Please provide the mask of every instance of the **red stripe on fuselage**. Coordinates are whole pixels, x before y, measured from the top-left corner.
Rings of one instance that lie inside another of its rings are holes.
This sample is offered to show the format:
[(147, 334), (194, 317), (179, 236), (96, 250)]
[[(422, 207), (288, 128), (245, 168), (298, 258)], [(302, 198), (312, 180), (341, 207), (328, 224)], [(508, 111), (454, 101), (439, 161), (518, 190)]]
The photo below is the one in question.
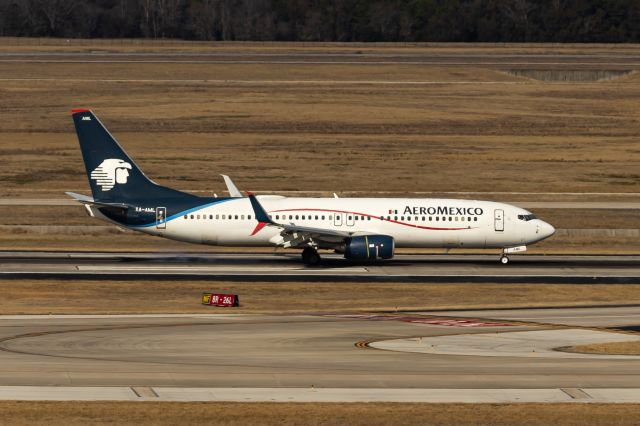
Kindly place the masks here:
[(460, 228), (439, 228), (416, 225), (409, 223), (386, 219), (381, 216), (374, 216), (369, 214), (337, 210), (325, 209), (320, 209), (303, 208), (299, 209), (289, 209), (275, 210), (271, 213), (283, 212), (304, 211), (317, 211), (339, 213), (343, 213), (369, 217), (387, 222), (389, 222), (415, 228), (429, 230), (464, 230), (475, 229), (470, 227)]

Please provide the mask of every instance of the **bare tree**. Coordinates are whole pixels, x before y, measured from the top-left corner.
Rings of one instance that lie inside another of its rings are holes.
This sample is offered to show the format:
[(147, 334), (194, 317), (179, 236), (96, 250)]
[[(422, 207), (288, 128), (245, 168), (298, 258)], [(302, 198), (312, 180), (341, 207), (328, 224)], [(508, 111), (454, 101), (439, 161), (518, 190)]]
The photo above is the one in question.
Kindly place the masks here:
[(535, 10), (535, 5), (527, 0), (508, 0), (503, 3), (504, 15), (513, 23), (515, 27), (523, 32), (526, 41), (530, 40), (531, 26), (530, 14)]
[(220, 0), (201, 0), (201, 1), (193, 3), (190, 9), (190, 17), (193, 27), (194, 32), (198, 38), (206, 40), (214, 40), (216, 37), (217, 29), (219, 25), (219, 20)]

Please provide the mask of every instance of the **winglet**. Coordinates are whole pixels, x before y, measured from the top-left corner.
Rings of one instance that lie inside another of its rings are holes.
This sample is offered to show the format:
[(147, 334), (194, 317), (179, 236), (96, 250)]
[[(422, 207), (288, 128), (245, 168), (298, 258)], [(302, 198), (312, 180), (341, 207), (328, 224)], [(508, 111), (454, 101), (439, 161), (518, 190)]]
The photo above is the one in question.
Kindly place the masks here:
[(278, 225), (271, 220), (271, 219), (260, 204), (253, 193), (247, 192), (249, 198), (255, 215), (255, 217), (258, 222), (255, 228), (251, 234), (252, 236), (259, 232), (263, 228), (267, 225)]
[(238, 189), (229, 176), (222, 174), (221, 176), (223, 177), (229, 193), (231, 197), (233, 197), (242, 198), (242, 194)]
[(270, 224), (274, 224), (274, 223), (265, 211), (253, 193), (247, 193), (254, 211), (255, 217), (260, 223)]

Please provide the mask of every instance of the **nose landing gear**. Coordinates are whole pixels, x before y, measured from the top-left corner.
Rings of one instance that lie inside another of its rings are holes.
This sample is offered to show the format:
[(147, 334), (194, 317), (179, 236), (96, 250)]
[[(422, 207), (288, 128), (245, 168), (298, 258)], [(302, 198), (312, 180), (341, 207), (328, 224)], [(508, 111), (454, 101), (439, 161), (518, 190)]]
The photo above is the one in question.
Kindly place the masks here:
[(526, 246), (518, 246), (516, 247), (511, 247), (503, 248), (503, 250), (502, 254), (500, 258), (500, 263), (504, 265), (508, 264), (510, 260), (508, 256), (508, 254), (525, 252), (527, 250)]

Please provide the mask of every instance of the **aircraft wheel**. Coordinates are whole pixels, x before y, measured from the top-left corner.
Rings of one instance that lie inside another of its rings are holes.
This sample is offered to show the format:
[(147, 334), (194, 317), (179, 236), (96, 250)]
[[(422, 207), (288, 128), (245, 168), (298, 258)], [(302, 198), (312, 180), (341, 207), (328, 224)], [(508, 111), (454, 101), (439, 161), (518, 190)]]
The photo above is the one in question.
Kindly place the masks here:
[(321, 259), (319, 253), (318, 255), (318, 251), (311, 247), (307, 247), (303, 250), (302, 255), (302, 260), (305, 264), (310, 266), (314, 266), (319, 264)]
[(502, 256), (501, 256), (500, 260), (501, 264), (505, 265), (509, 263), (509, 259), (508, 256), (504, 255)]

